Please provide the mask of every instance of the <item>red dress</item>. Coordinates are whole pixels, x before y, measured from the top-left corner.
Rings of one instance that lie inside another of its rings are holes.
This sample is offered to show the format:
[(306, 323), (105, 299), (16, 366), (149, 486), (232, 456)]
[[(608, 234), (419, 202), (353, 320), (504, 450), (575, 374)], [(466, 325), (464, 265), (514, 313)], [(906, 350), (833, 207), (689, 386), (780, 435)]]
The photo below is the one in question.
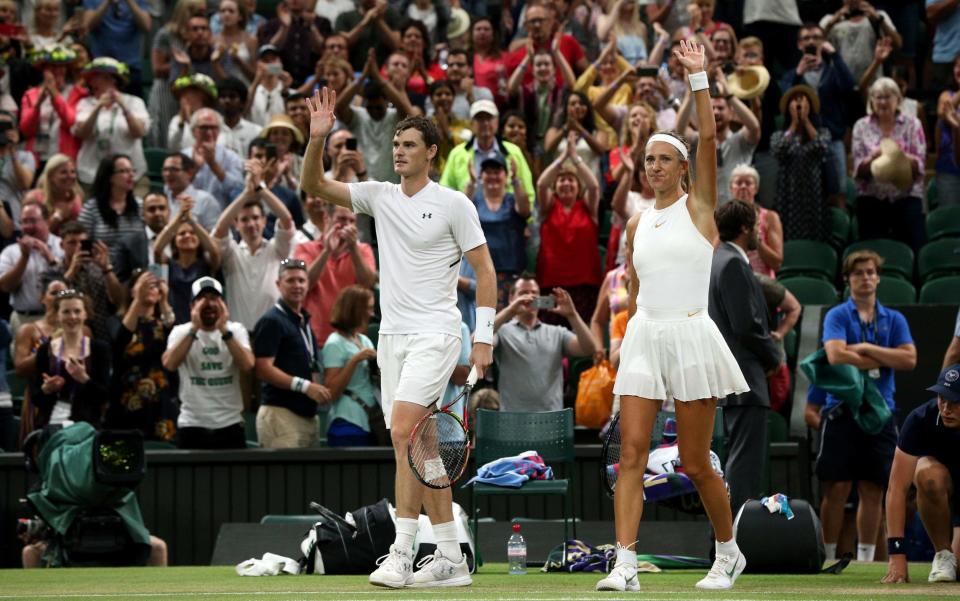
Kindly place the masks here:
[(537, 276), (541, 289), (547, 290), (557, 286), (599, 285), (603, 277), (601, 269), (598, 242), (598, 226), (593, 220), (583, 199), (578, 199), (568, 210), (558, 199), (554, 201), (549, 213), (541, 226), (541, 240), (537, 263)]

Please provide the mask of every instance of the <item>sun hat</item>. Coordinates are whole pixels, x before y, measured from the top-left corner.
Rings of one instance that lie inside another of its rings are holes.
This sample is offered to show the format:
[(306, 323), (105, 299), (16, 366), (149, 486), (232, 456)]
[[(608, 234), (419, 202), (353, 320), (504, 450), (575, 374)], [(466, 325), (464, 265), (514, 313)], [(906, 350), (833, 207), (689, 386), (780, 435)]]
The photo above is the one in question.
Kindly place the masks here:
[(820, 100), (818, 94), (812, 87), (802, 84), (791, 87), (785, 92), (780, 101), (780, 113), (786, 116), (789, 115), (789, 104), (795, 96), (803, 94), (807, 96), (811, 106), (812, 113), (818, 114), (820, 110)]
[(216, 82), (210, 76), (200, 73), (191, 73), (191, 74), (180, 76), (171, 84), (171, 90), (174, 96), (178, 99), (188, 89), (192, 88), (200, 90), (204, 93), (212, 100), (217, 100), (219, 92)]
[(76, 52), (70, 48), (60, 45), (57, 45), (47, 48), (31, 50), (28, 54), (28, 60), (35, 68), (41, 68), (46, 65), (67, 65), (71, 64), (76, 60), (77, 56)]
[(260, 138), (267, 138), (270, 130), (274, 128), (285, 128), (290, 130), (293, 134), (297, 142), (302, 145), (304, 142), (304, 138), (303, 134), (297, 126), (293, 122), (289, 115), (282, 113), (273, 116), (268, 123), (260, 133)]
[(81, 73), (85, 77), (95, 73), (102, 73), (114, 76), (121, 84), (121, 86), (126, 85), (129, 79), (129, 69), (126, 64), (111, 57), (98, 57), (86, 65)]
[(727, 77), (727, 88), (731, 94), (742, 100), (749, 100), (763, 95), (769, 86), (770, 80), (770, 73), (764, 66), (747, 66), (745, 67), (738, 67), (735, 72)]
[(880, 143), (881, 155), (871, 163), (870, 168), (873, 177), (879, 182), (892, 184), (902, 191), (908, 190), (914, 182), (911, 160), (904, 152), (898, 143), (890, 138), (883, 138)]

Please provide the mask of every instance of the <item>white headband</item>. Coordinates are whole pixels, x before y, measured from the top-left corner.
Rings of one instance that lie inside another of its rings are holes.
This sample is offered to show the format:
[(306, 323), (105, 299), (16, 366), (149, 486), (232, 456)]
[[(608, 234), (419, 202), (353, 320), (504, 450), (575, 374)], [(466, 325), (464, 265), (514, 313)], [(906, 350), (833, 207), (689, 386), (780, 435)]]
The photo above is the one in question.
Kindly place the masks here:
[(688, 160), (688, 153), (684, 144), (676, 138), (670, 135), (657, 133), (652, 135), (648, 140), (645, 147), (645, 151), (649, 151), (651, 144), (655, 142), (664, 142), (669, 144), (678, 150), (683, 160)]

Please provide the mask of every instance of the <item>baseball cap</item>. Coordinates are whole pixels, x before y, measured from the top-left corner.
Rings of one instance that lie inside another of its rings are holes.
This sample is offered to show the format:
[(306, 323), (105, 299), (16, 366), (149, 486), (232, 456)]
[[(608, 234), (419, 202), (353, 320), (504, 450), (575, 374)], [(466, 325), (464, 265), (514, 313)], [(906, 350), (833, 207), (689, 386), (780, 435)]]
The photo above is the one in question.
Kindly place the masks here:
[(264, 55), (268, 53), (272, 53), (278, 56), (281, 54), (278, 47), (272, 44), (266, 44), (259, 47), (257, 54), (258, 58), (263, 58)]
[(499, 155), (495, 155), (484, 159), (480, 164), (480, 170), (483, 171), (487, 169), (506, 169), (506, 164), (503, 158)]
[(219, 281), (211, 277), (201, 277), (194, 281), (191, 288), (192, 295), (192, 299), (195, 299), (206, 290), (212, 290), (222, 297), (223, 295), (223, 291), (222, 286)]
[(496, 105), (492, 100), (482, 99), (483, 100), (478, 100), (473, 103), (470, 108), (470, 117), (471, 119), (482, 113), (486, 113), (496, 117), (500, 116)]
[(936, 393), (946, 400), (952, 402), (960, 402), (960, 364), (953, 364), (944, 369), (940, 374), (936, 384), (926, 390)]

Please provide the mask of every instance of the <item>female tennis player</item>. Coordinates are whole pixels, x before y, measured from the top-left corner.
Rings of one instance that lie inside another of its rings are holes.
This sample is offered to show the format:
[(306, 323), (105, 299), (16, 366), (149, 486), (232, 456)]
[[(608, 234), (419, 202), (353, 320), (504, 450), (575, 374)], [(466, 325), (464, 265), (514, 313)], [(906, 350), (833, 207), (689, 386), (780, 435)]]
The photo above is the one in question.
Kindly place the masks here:
[(698, 115), (699, 146), (696, 157), (696, 178), (690, 190), (687, 142), (671, 131), (653, 134), (645, 144), (644, 169), (657, 198), (654, 207), (629, 220), (626, 231), (630, 276), (629, 308), (631, 316), (621, 349), (621, 361), (614, 392), (621, 395), (620, 426), (621, 430), (620, 469), (614, 497), (617, 556), (614, 570), (597, 584), (597, 590), (639, 591), (634, 546), (643, 509), (643, 479), (653, 426), (662, 402), (670, 397), (675, 400), (680, 460), (698, 490), (716, 535), (716, 559), (707, 576), (697, 583), (697, 588), (712, 590), (729, 589), (747, 564), (733, 539), (731, 510), (724, 482), (711, 467), (709, 455), (717, 398), (749, 390), (737, 363), (707, 311), (709, 281), (716, 228), (714, 217), (717, 194), (716, 128), (709, 92), (704, 47), (683, 41), (675, 54), (687, 72)]

